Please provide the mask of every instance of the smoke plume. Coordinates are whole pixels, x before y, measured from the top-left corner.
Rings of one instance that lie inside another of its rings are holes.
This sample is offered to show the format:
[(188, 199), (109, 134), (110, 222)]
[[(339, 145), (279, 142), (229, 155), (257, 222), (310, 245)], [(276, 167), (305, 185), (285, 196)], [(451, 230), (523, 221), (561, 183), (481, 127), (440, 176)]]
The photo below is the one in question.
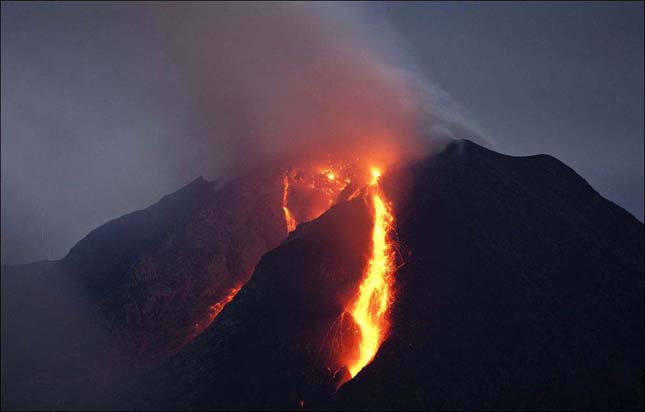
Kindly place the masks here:
[[(361, 156), (385, 163), (427, 150), (431, 134), (448, 134), (453, 126), (465, 127), (459, 112), (446, 94), (421, 76), (410, 59), (402, 53), (395, 35), (383, 21), (379, 21), (358, 7), (338, 4), (316, 4), (284, 3), (246, 4), (217, 4), (189, 9), (180, 5), (162, 5), (154, 19), (158, 30), (169, 30), (168, 58), (182, 74), (195, 120), (191, 123), (191, 135), (205, 135), (214, 150), (229, 150), (236, 164), (251, 165), (262, 159), (286, 156)], [(176, 19), (178, 13), (190, 13), (189, 19)]]
[(23, 3), (3, 4), (2, 67), (2, 262), (17, 263), (46, 258), (59, 258), (92, 229), (113, 218), (146, 207), (200, 175), (212, 179), (235, 176), (264, 162), (292, 157), (359, 157), (384, 164), (432, 148), (437, 136), (448, 135), (467, 124), (450, 98), (421, 74), (405, 49), (405, 45), (383, 18), (378, 5), (324, 3), (225, 3), (53, 4), (34, 6)]

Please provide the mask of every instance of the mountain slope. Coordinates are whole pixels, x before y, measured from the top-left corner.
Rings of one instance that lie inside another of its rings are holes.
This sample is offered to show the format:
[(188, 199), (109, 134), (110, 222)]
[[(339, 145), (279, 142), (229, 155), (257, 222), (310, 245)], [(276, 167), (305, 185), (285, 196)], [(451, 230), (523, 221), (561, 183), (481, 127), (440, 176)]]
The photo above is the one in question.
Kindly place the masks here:
[(394, 309), (392, 334), (371, 365), (341, 389), (334, 405), (343, 409), (637, 409), (642, 407), (643, 361), (643, 224), (617, 206), (603, 198), (569, 168), (548, 155), (517, 158), (500, 155), (464, 140), (450, 145), (444, 152), (389, 177), (393, 194), (404, 180), (408, 191), (397, 210), (398, 234), (404, 246), (412, 252), (407, 264), (398, 272), (399, 296)]
[(343, 306), (329, 309), (327, 318), (314, 315), (312, 303), (300, 296), (317, 296), (314, 302), (323, 302), (330, 278), (344, 291), (349, 280), (326, 275), (319, 260), (303, 260), (302, 256), (327, 256), (354, 274), (359, 263), (338, 254), (356, 229), (337, 212), (344, 207), (365, 208), (363, 203), (341, 204), (307, 225), (303, 240), (318, 233), (337, 233), (326, 245), (309, 242), (296, 247), (289, 240), (265, 256), (247, 286), (202, 336), (149, 376), (147, 384), (154, 388), (137, 406), (143, 408), (218, 409), (296, 409), (303, 400), (306, 409), (370, 410), (449, 409), (634, 409), (642, 406), (643, 322), (643, 224), (593, 190), (581, 177), (556, 159), (544, 155), (518, 158), (501, 155), (464, 140), (450, 144), (445, 151), (389, 173), (381, 183), (395, 205), (398, 241), (406, 261), (397, 274), (397, 293), (390, 334), (372, 363), (334, 394), (335, 368), (327, 370), (311, 356), (323, 344)]
[[(643, 405), (643, 224), (601, 196), (568, 167), (550, 156), (510, 157), (458, 140), (439, 153), (400, 167), (382, 177), (380, 186), (393, 204), (398, 245), (404, 264), (398, 271), (391, 332), (371, 364), (337, 390), (347, 373), (334, 355), (355, 332), (342, 313), (355, 292), (369, 253), (370, 209), (360, 196), (338, 204), (313, 221), (302, 224), (288, 236), (282, 208), (284, 169), (263, 170), (218, 186), (200, 179), (148, 209), (114, 220), (86, 236), (63, 261), (2, 268), (2, 409), (299, 409), (304, 401), (304, 409), (640, 409)], [(212, 323), (212, 306), (246, 280), (250, 280)], [(134, 373), (146, 370), (143, 380)]]
[[(247, 280), (261, 255), (275, 246), (286, 237), (286, 228), (280, 204), (282, 193), (282, 176), (263, 169), (262, 173), (241, 177), (219, 187), (200, 178), (146, 209), (129, 214), (102, 225), (79, 242), (62, 261), (2, 268), (3, 314), (3, 338), (3, 409), (100, 408), (101, 397), (115, 381), (143, 370), (175, 352), (201, 332), (213, 318), (212, 307)], [(25, 348), (31, 348), (31, 355), (25, 354)]]
[(233, 180), (216, 190), (213, 183), (199, 179), (147, 209), (122, 217), (97, 229), (76, 245), (62, 262), (67, 272), (75, 274), (95, 293), (110, 325), (133, 362), (143, 365), (158, 361), (173, 353), (201, 332), (212, 320), (212, 307), (247, 281), (261, 255), (279, 244), (287, 234), (280, 203), (282, 186), (280, 176), (274, 173), (257, 173)]
[(314, 222), (303, 224), (279, 247), (264, 255), (249, 282), (206, 331), (163, 366), (148, 373), (153, 392), (136, 407), (145, 409), (295, 409), (304, 395), (323, 398), (334, 392), (334, 382), (325, 369), (325, 339), (354, 292), (367, 259), (371, 225), (369, 210), (360, 198), (336, 206)]

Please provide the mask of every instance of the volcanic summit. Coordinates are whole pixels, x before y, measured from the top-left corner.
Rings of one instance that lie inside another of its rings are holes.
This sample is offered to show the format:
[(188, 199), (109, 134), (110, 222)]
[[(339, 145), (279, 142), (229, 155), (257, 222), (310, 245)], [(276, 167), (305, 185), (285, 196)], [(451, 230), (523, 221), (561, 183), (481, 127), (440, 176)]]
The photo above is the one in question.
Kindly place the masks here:
[[(510, 157), (462, 139), (451, 143), (440, 152), (379, 170), (356, 166), (295, 164), (267, 167), (223, 183), (198, 179), (149, 208), (113, 220), (91, 232), (60, 261), (2, 268), (2, 371), (4, 380), (2, 409), (47, 408), (131, 409), (412, 410), (443, 409), (639, 409), (643, 407), (643, 223), (600, 195), (574, 171), (551, 156)], [(78, 320), (64, 321), (69, 313), (85, 313)], [(33, 362), (18, 354), (31, 347)], [(71, 290), (82, 290), (75, 302), (68, 299)], [(39, 296), (38, 303), (24, 297)]]

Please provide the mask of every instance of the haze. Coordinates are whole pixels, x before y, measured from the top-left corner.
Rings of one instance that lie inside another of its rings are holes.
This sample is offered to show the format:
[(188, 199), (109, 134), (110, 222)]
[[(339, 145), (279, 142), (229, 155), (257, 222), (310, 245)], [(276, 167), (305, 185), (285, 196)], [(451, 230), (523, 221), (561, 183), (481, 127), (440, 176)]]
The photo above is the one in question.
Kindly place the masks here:
[[(643, 59), (643, 3), (515, 3), (389, 3), (298, 7), (290, 4), (215, 5), (211, 4), (2, 3), (2, 264), (61, 258), (75, 243), (100, 224), (151, 204), (201, 175), (214, 179), (284, 151), (313, 145), (340, 128), (358, 135), (385, 129), (395, 135), (417, 121), (418, 99), (430, 98), (432, 125), (459, 125), (457, 129), (482, 136), (495, 150), (514, 155), (549, 153), (571, 166), (602, 194), (643, 220)], [(379, 122), (344, 123), (343, 114), (349, 112), (361, 120), (376, 112)], [(357, 82), (370, 93), (356, 96), (348, 86)], [(309, 140), (295, 140), (292, 130), (311, 136)], [(408, 91), (417, 86), (427, 92), (422, 96)], [(312, 76), (322, 65), (325, 76)]]

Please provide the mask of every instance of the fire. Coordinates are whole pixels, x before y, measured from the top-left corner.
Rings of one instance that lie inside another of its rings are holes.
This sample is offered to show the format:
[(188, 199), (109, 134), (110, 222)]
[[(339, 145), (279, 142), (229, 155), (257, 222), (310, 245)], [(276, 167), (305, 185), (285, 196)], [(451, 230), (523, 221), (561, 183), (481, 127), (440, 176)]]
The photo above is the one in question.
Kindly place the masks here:
[(285, 175), (283, 182), (284, 183), (284, 187), (282, 201), (282, 208), (284, 212), (285, 216), (285, 220), (287, 227), (287, 232), (292, 232), (296, 227), (296, 221), (291, 214), (287, 206), (288, 202), (288, 197), (289, 181), (288, 176)]
[(371, 198), (373, 206), (374, 220), (372, 235), (372, 255), (367, 267), (355, 301), (351, 306), (350, 314), (360, 331), (359, 356), (347, 365), (352, 378), (365, 367), (374, 357), (389, 330), (389, 309), (392, 301), (393, 291), (393, 285), (394, 259), (393, 248), (388, 236), (393, 224), (393, 217), (378, 188), (378, 180), (381, 175), (381, 170), (372, 167), (370, 184)]
[(219, 314), (228, 303), (230, 303), (243, 286), (242, 284), (239, 284), (229, 289), (227, 294), (218, 301), (209, 307), (207, 313), (203, 319), (194, 324), (195, 329), (193, 333), (187, 337), (187, 341), (191, 340), (198, 335), (207, 327), (208, 327)]
[(336, 180), (336, 174), (332, 171), (326, 171), (324, 172), (329, 181), (332, 181)]
[(209, 312), (211, 323), (223, 309), (235, 296), (241, 289), (242, 285), (238, 285), (230, 289), (228, 294), (217, 303), (209, 307)]
[(306, 162), (290, 165), (283, 177), (282, 207), (287, 228), (289, 232), (293, 231), (298, 223), (314, 220), (340, 201), (347, 200), (343, 193), (346, 188), (354, 179), (355, 169), (354, 165), (329, 161), (324, 164), (314, 164)]
[(379, 168), (373, 167), (371, 169), (371, 176), (370, 185), (372, 186), (376, 186), (378, 183), (378, 179), (380, 178), (381, 174), (381, 172)]

